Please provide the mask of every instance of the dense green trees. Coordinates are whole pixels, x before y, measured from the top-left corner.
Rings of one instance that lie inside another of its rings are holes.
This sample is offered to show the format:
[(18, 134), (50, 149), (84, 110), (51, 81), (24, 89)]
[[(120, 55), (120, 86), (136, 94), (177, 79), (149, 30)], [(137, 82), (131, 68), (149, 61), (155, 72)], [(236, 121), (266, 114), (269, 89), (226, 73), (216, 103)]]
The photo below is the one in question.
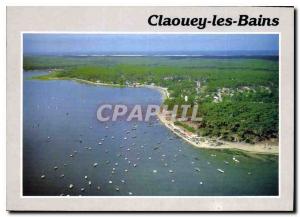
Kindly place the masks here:
[(272, 138), (276, 138), (278, 135), (278, 105), (271, 103), (263, 103), (236, 101), (225, 101), (227, 102), (215, 103), (208, 103), (202, 104), (200, 112), (203, 119), (202, 127), (200, 131), (202, 135), (206, 136), (208, 135), (222, 138), (231, 141), (244, 141), (252, 143), (261, 140)]

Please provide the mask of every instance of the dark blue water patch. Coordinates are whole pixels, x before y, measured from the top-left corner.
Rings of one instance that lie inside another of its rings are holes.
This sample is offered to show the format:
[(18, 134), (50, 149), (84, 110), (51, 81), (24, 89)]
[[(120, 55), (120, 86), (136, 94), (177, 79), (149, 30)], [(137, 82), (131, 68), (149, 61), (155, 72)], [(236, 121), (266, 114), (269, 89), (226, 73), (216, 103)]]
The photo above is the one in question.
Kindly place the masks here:
[[(26, 72), (24, 77), (23, 118), (23, 194), (29, 196), (56, 196), (61, 195), (108, 196), (189, 196), (278, 195), (278, 160), (276, 156), (255, 158), (235, 152), (199, 149), (185, 142), (176, 136), (154, 117), (148, 122), (130, 121), (121, 120), (114, 122), (99, 122), (96, 117), (96, 113), (98, 106), (104, 103), (116, 104), (120, 103), (148, 105), (146, 104), (161, 104), (161, 97), (159, 92), (152, 89), (142, 88), (116, 88), (90, 85), (66, 80), (45, 81), (25, 79), (37, 72)], [(232, 160), (233, 156), (239, 159), (241, 163), (236, 163)], [(216, 169), (223, 169), (223, 174)], [(45, 178), (40, 177), (45, 174)]]

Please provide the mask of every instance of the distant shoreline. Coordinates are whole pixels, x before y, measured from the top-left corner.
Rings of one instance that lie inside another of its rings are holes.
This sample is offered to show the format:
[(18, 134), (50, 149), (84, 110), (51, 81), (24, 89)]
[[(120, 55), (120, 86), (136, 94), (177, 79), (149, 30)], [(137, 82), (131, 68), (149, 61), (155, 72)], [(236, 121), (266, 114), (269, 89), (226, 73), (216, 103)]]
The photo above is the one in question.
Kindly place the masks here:
[(202, 57), (206, 58), (223, 57), (233, 57), (231, 58), (240, 57), (250, 58), (253, 57), (277, 57), (278, 59), (279, 55), (277, 53), (275, 54), (269, 53), (271, 54), (266, 53), (262, 54), (256, 53), (258, 54), (227, 54), (193, 54), (185, 53), (183, 54), (76, 54), (53, 55), (46, 54), (42, 55), (30, 54), (25, 54), (25, 57), (46, 56), (45, 57), (96, 57)]
[[(279, 145), (271, 145), (267, 142), (263, 142), (255, 144), (251, 144), (238, 142), (230, 142), (221, 140), (211, 141), (214, 139), (207, 137), (199, 137), (202, 141), (200, 142), (192, 141), (197, 135), (193, 133), (187, 131), (181, 127), (175, 125), (173, 121), (168, 121), (162, 114), (156, 114), (161, 123), (164, 125), (176, 135), (185, 141), (198, 148), (213, 149), (229, 149), (249, 152), (259, 154), (268, 154), (277, 155), (279, 152)], [(86, 83), (94, 85), (116, 87), (128, 87), (124, 85), (104, 83), (100, 82), (95, 82), (82, 79), (74, 78), (63, 77), (61, 78), (48, 78), (48, 80), (73, 80), (79, 82)], [(160, 92), (163, 100), (169, 97), (169, 93), (167, 89), (159, 86), (153, 85), (147, 85), (139, 84), (134, 88), (139, 88), (143, 87), (147, 88), (154, 89)], [(215, 142), (222, 143), (221, 145), (214, 145)]]

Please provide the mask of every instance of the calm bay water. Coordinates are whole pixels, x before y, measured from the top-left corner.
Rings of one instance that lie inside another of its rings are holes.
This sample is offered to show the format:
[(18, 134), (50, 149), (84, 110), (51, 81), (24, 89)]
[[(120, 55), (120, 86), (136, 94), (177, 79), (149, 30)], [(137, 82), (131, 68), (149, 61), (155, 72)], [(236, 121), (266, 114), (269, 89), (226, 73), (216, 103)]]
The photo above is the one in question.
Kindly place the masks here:
[[(24, 72), (23, 145), (23, 195), (41, 195), (45, 196), (72, 195), (79, 195), (146, 196), (167, 196), (171, 195), (182, 196), (271, 195), (278, 195), (278, 156), (251, 156), (238, 152), (198, 149), (178, 138), (157, 120), (153, 117), (151, 124), (137, 121), (128, 122), (123, 120), (102, 123), (97, 120), (96, 113), (98, 106), (105, 103), (118, 104), (161, 104), (161, 96), (158, 91), (146, 88), (116, 88), (90, 85), (66, 80), (47, 81), (29, 80), (31, 76), (48, 72)], [(233, 157), (237, 158), (241, 163), (234, 163)], [(223, 174), (216, 169), (223, 169)], [(40, 179), (42, 175), (46, 175), (44, 179)], [(69, 184), (75, 186), (70, 189)], [(94, 167), (94, 162), (99, 165)]]

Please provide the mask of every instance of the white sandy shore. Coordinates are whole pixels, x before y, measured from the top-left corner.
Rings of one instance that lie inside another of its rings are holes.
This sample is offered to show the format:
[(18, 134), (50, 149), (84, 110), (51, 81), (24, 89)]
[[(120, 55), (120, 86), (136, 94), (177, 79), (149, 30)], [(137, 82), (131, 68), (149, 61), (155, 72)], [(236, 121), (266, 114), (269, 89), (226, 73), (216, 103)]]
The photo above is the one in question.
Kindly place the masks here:
[[(187, 131), (183, 128), (175, 125), (173, 121), (167, 120), (166, 117), (161, 114), (157, 114), (157, 116), (162, 123), (175, 134), (187, 142), (194, 146), (199, 148), (216, 149), (233, 149), (237, 150), (244, 151), (261, 154), (279, 154), (279, 145), (272, 145), (267, 142), (268, 141), (255, 144), (251, 144), (238, 142), (231, 142), (220, 140), (214, 140), (210, 138), (206, 137), (199, 137), (195, 134)], [(163, 100), (169, 97), (169, 93), (167, 89), (159, 86), (151, 85), (137, 85), (136, 88), (143, 87), (149, 88), (157, 90), (161, 93)], [(75, 81), (87, 83), (95, 85), (106, 86), (110, 86), (121, 87), (121, 85), (118, 85), (98, 82), (94, 82), (82, 79), (72, 78), (74, 79), (70, 79)], [(196, 142), (196, 136), (199, 139)]]
[(174, 125), (174, 122), (167, 120), (163, 115), (159, 114), (157, 116), (162, 123), (174, 133), (181, 138), (187, 142), (198, 148), (217, 149), (234, 149), (242, 151), (265, 154), (278, 154), (278, 145), (271, 145), (266, 142), (264, 142), (257, 144), (252, 144), (233, 142), (229, 142), (221, 140), (214, 140), (210, 138), (206, 137), (197, 137), (198, 139), (194, 139), (197, 135), (187, 131), (181, 127), (177, 126)]

